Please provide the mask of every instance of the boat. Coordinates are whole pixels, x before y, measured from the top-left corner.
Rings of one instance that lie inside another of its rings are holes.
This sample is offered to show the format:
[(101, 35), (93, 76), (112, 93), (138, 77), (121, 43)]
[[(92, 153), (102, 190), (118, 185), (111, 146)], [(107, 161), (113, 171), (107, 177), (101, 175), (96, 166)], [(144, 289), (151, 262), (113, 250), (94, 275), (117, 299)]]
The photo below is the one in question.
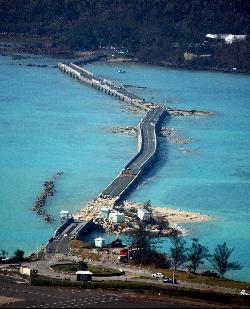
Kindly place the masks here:
[(124, 70), (119, 69), (118, 71), (117, 69), (117, 73), (126, 73), (126, 71)]

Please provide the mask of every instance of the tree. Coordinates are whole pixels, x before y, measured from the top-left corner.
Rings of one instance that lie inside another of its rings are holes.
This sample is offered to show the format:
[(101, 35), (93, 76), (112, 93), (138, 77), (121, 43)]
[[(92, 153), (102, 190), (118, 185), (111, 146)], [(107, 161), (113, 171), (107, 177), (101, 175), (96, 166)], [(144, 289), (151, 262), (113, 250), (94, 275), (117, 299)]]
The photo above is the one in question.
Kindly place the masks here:
[(170, 249), (170, 257), (172, 261), (173, 266), (175, 270), (185, 262), (186, 262), (187, 258), (187, 253), (186, 255), (187, 249), (185, 248), (186, 242), (182, 237), (173, 235), (175, 236), (173, 236), (170, 237), (170, 241), (172, 245), (172, 246)]
[(152, 265), (156, 267), (169, 268), (170, 264), (168, 258), (165, 254), (161, 253), (156, 250), (156, 245), (161, 241), (159, 236), (146, 229), (146, 224), (140, 223), (138, 228), (136, 228), (130, 232), (131, 240), (131, 247), (135, 249), (131, 255), (134, 263), (144, 265)]
[(86, 271), (88, 268), (88, 264), (87, 263), (83, 261), (79, 261), (78, 264), (80, 270), (82, 271)]
[(151, 200), (148, 200), (144, 205), (144, 209), (149, 210), (147, 211), (152, 212), (152, 209)]
[(17, 249), (15, 253), (14, 252), (14, 256), (13, 259), (17, 262), (19, 262), (23, 260), (24, 255), (24, 251)]
[(1, 252), (1, 256), (0, 256), (3, 260), (4, 259), (8, 256), (8, 252), (7, 251), (2, 249)]
[(157, 219), (158, 229), (162, 232), (163, 230), (167, 230), (169, 227), (169, 222), (165, 219), (161, 217)]
[(241, 265), (237, 262), (230, 262), (229, 259), (231, 255), (234, 250), (233, 248), (228, 248), (226, 243), (225, 242), (221, 244), (218, 244), (214, 251), (214, 253), (211, 259), (209, 260), (215, 269), (220, 275), (223, 278), (226, 272), (232, 270), (238, 270), (242, 269)]
[(191, 272), (196, 273), (196, 271), (199, 266), (199, 265), (204, 264), (204, 259), (208, 259), (211, 256), (207, 247), (200, 244), (199, 243), (199, 239), (193, 237), (192, 242), (193, 240), (192, 245), (191, 247), (187, 249), (187, 261), (191, 262), (190, 263), (190, 265), (188, 267), (188, 271)]
[(146, 227), (144, 223), (140, 222), (139, 225), (139, 227), (134, 229), (130, 232), (132, 240), (132, 247), (136, 249), (139, 252), (146, 251), (150, 251), (154, 245), (158, 242), (159, 238), (152, 234), (150, 231), (146, 230)]

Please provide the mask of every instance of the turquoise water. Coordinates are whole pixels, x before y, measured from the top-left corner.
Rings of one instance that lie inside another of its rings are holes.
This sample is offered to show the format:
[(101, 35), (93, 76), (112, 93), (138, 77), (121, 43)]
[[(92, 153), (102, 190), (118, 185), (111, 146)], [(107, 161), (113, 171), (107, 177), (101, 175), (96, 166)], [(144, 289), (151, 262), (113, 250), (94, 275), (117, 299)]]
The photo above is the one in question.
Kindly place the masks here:
[[(56, 225), (47, 225), (31, 210), (32, 204), (42, 188), (42, 183), (60, 170), (65, 173), (57, 182), (57, 194), (48, 204), (48, 212), (56, 216), (61, 209), (77, 210), (86, 202), (95, 197), (118, 172), (136, 151), (136, 139), (131, 137), (106, 133), (105, 129), (117, 126), (136, 125), (142, 116), (126, 112), (125, 106), (118, 101), (83, 85), (53, 69), (28, 68), (16, 65), (21, 61), (14, 61), (6, 57), (0, 57), (0, 134), (1, 138), (0, 155), (0, 206), (2, 217), (0, 233), (0, 247), (11, 251), (19, 247), (29, 251), (46, 242)], [(163, 103), (167, 100), (172, 107), (201, 109), (216, 112), (214, 117), (174, 118), (165, 124), (178, 130), (180, 135), (194, 139), (191, 144), (183, 145), (169, 145), (165, 139), (161, 139), (160, 146), (161, 162), (156, 164), (149, 176), (130, 197), (131, 200), (143, 202), (150, 199), (153, 205), (198, 211), (215, 216), (215, 220), (209, 223), (189, 224), (184, 226), (190, 233), (212, 249), (217, 243), (226, 241), (229, 245), (235, 248), (234, 258), (239, 260), (245, 266), (243, 270), (230, 273), (227, 277), (250, 281), (249, 241), (250, 159), (250, 139), (249, 76), (217, 73), (184, 71), (142, 65), (97, 63), (88, 66), (90, 70), (113, 80), (148, 88), (133, 88), (134, 92), (149, 100)], [(39, 63), (55, 64), (57, 59), (38, 58)], [(126, 70), (126, 74), (116, 74), (119, 68)]]
[[(116, 66), (95, 65), (96, 72), (104, 72), (114, 79), (139, 86), (146, 86), (148, 89), (132, 89), (147, 99), (160, 102), (169, 101), (171, 106), (189, 109), (193, 108), (216, 113), (214, 117), (174, 118), (165, 124), (178, 130), (180, 136), (188, 137), (193, 139), (192, 143), (184, 145), (167, 145), (167, 142), (161, 139), (161, 162), (156, 165), (149, 178), (143, 182), (130, 198), (138, 202), (151, 200), (153, 205), (162, 207), (179, 208), (213, 215), (216, 219), (210, 223), (189, 224), (183, 225), (192, 236), (199, 237), (201, 242), (207, 245), (212, 251), (216, 244), (226, 241), (230, 246), (235, 248), (234, 258), (239, 261), (245, 266), (242, 270), (229, 273), (227, 277), (250, 281), (250, 246), (249, 242), (250, 228), (250, 203), (250, 99), (250, 76), (215, 73), (176, 70), (147, 66), (119, 66), (126, 70), (127, 74), (114, 74)], [(185, 148), (191, 151), (185, 153)]]
[[(43, 222), (40, 217), (31, 211), (33, 203), (42, 190), (43, 182), (49, 179), (59, 171), (63, 171), (64, 175), (57, 180), (56, 185), (57, 195), (49, 201), (47, 211), (57, 217), (61, 209), (67, 209), (73, 212), (81, 208), (84, 203), (96, 197), (111, 180), (136, 151), (137, 141), (125, 136), (105, 133), (106, 129), (121, 125), (137, 124), (141, 116), (121, 113), (119, 102), (112, 99), (77, 82), (61, 73), (56, 69), (29, 68), (10, 64), (14, 62), (6, 57), (0, 59), (0, 137), (1, 141), (0, 152), (0, 206), (1, 214), (0, 247), (11, 252), (17, 248), (21, 248), (28, 252), (34, 250), (48, 240), (58, 223), (52, 226)], [(41, 63), (51, 63), (52, 59), (42, 59)]]

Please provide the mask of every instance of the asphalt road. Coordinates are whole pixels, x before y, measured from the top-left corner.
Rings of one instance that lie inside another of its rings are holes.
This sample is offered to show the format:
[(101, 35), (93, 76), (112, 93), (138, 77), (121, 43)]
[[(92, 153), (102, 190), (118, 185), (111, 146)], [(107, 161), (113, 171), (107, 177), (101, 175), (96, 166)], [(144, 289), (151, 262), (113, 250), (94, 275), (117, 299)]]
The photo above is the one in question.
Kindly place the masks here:
[[(155, 132), (155, 127), (161, 116), (165, 112), (164, 109), (159, 107), (160, 108), (151, 109), (146, 115), (142, 121), (141, 126), (141, 131), (143, 140), (142, 153), (133, 160), (131, 164), (127, 166), (127, 170), (131, 171), (131, 175), (124, 176), (123, 174), (117, 177), (102, 193), (102, 195), (114, 198), (119, 197), (134, 180), (136, 178), (136, 174), (140, 172), (148, 161), (153, 155), (156, 149), (157, 145), (157, 140)], [(69, 67), (75, 70), (79, 73), (86, 78), (91, 79), (93, 78), (97, 80), (102, 81), (102, 80), (85, 72), (80, 69), (75, 68), (72, 64), (68, 64)], [(114, 86), (109, 86), (119, 92), (133, 99), (138, 99), (140, 98), (128, 92), (124, 88), (119, 89)]]
[(143, 150), (140, 156), (139, 156), (126, 168), (133, 170), (140, 170), (147, 161), (153, 154), (156, 149), (157, 145), (157, 139), (155, 133), (155, 126), (157, 123), (159, 119), (164, 112), (165, 111), (161, 108), (157, 108), (150, 110), (146, 115), (141, 124), (141, 127), (144, 144), (143, 142)]
[[(143, 144), (142, 153), (133, 161), (128, 165), (126, 169), (127, 171), (138, 172), (143, 169), (145, 164), (153, 155), (156, 149), (157, 145), (157, 140), (155, 132), (155, 126), (164, 112), (163, 108), (156, 108), (149, 111), (144, 118), (141, 124), (141, 130), (144, 143)], [(121, 174), (101, 193), (105, 196), (116, 197), (120, 196), (123, 191), (130, 185), (136, 177), (136, 175), (127, 175)]]
[(132, 183), (136, 176), (134, 175), (128, 175), (126, 176), (122, 175), (122, 176), (120, 175), (101, 193), (104, 195), (114, 197), (119, 196), (125, 189), (127, 187)]
[(24, 280), (14, 277), (8, 277), (4, 275), (0, 275), (0, 308), (188, 308), (198, 308), (211, 307), (215, 308), (216, 306), (196, 301), (190, 301), (168, 297), (154, 296), (147, 296), (131, 293), (124, 293), (119, 291), (93, 290), (87, 290), (53, 287), (49, 287), (29, 286)]
[(68, 237), (60, 236), (53, 240), (47, 247), (47, 253), (52, 254), (50, 255), (59, 254), (67, 254), (69, 251), (69, 241)]

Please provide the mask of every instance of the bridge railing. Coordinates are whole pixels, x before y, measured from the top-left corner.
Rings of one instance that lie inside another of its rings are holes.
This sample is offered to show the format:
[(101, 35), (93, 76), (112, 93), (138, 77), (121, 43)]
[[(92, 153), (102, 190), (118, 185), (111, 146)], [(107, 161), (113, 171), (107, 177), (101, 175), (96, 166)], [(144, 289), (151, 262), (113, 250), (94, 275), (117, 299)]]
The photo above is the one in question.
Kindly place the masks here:
[(60, 226), (58, 228), (54, 233), (54, 235), (55, 237), (59, 235), (70, 225), (75, 221), (73, 220), (75, 219), (71, 218), (66, 221)]

